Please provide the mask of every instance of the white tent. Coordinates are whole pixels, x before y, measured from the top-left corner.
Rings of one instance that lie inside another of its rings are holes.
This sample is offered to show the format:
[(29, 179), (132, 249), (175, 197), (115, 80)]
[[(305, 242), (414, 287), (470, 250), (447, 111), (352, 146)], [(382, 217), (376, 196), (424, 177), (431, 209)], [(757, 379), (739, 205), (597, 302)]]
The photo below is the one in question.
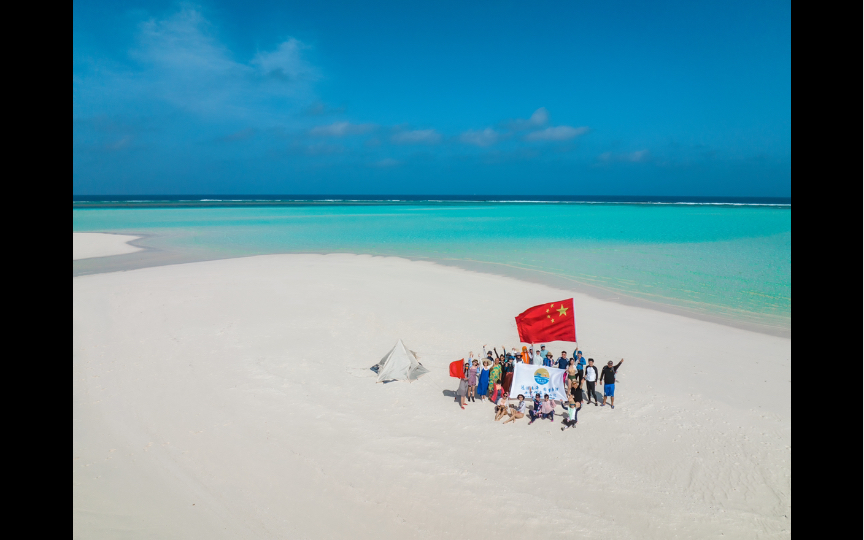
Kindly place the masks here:
[(390, 380), (406, 380), (410, 382), (415, 380), (429, 371), (419, 363), (414, 352), (407, 349), (400, 339), (390, 352), (377, 364), (377, 368), (378, 377), (376, 382), (380, 382)]

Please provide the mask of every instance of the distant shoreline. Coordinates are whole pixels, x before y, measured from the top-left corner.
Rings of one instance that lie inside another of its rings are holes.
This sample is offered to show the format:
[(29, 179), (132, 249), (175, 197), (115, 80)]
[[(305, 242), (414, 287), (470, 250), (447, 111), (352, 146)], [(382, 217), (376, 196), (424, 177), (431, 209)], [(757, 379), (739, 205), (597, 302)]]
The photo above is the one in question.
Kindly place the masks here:
[(185, 195), (81, 195), (73, 196), (73, 209), (96, 208), (214, 207), (262, 206), (391, 205), (430, 204), (549, 204), (668, 205), (770, 207), (791, 208), (791, 197), (731, 197), (709, 196), (598, 196), (581, 195), (569, 196), (537, 195), (415, 195), (266, 195), (189, 194)]

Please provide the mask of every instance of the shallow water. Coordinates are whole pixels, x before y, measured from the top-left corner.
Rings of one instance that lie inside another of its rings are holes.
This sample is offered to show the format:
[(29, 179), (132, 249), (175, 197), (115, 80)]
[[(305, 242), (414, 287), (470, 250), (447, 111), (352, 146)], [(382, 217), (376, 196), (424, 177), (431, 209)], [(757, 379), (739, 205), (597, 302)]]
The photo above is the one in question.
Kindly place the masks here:
[(216, 207), (73, 208), (73, 232), (94, 231), (147, 234), (145, 244), (166, 252), (195, 253), (197, 258), (218, 258), (277, 253), (348, 252), (454, 261), (477, 261), (567, 279), (636, 297), (732, 319), (791, 329), (791, 206), (692, 205), (672, 204), (601, 204), (441, 202), (354, 205), (348, 204)]

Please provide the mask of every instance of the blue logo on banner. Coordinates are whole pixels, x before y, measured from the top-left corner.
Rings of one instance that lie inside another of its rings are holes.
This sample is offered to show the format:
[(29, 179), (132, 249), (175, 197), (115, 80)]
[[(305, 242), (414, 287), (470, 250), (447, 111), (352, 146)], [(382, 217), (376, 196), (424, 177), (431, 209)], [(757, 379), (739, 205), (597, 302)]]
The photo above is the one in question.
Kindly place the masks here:
[(541, 368), (536, 370), (534, 374), (534, 378), (536, 382), (540, 385), (546, 385), (549, 381), (549, 372), (545, 369)]

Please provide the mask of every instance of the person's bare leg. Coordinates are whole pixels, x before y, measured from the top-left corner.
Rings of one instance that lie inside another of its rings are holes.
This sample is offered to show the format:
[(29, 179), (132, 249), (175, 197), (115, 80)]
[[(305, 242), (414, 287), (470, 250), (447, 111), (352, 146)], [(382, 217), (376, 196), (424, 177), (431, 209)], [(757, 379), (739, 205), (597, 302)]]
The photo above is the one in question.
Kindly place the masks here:
[(607, 400), (607, 396), (605, 394), (603, 397), (603, 401), (601, 406), (605, 406)]
[(523, 413), (515, 412), (510, 416), (510, 418), (504, 422), (505, 424), (509, 422), (514, 422), (515, 424), (515, 420), (521, 418), (525, 415)]

